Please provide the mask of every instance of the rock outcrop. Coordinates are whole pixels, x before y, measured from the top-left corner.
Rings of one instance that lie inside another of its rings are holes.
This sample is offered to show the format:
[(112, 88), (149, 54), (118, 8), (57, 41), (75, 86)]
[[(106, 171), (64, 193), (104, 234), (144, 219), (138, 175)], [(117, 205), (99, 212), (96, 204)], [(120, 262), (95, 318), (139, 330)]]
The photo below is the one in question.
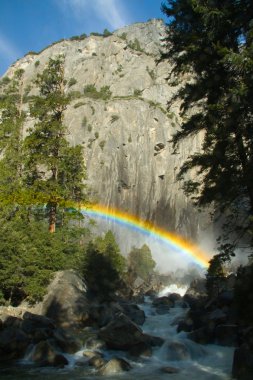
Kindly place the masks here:
[[(209, 220), (205, 214), (201, 220), (201, 215), (193, 208), (191, 202), (186, 198), (176, 177), (179, 168), (188, 155), (199, 148), (202, 137), (198, 135), (187, 139), (180, 144), (177, 154), (173, 154), (173, 150), (170, 140), (180, 124), (179, 108), (180, 102), (174, 102), (167, 111), (167, 103), (179, 88), (168, 82), (167, 77), (173, 66), (169, 61), (159, 62), (162, 40), (165, 34), (165, 26), (161, 20), (152, 20), (146, 23), (138, 23), (121, 29), (106, 37), (93, 35), (84, 39), (65, 40), (54, 44), (37, 54), (29, 53), (10, 67), (6, 74), (10, 78), (17, 69), (24, 69), (24, 87), (30, 86), (31, 90), (25, 94), (29, 97), (37, 92), (34, 82), (36, 75), (41, 72), (50, 58), (63, 54), (65, 58), (66, 93), (70, 94), (72, 100), (65, 112), (65, 123), (69, 130), (69, 138), (72, 144), (84, 144), (84, 158), (87, 166), (88, 182), (93, 198), (103, 204), (127, 211), (154, 222), (169, 229), (178, 231), (194, 238)], [(34, 122), (28, 114), (26, 129), (33, 126)], [(28, 111), (28, 103), (24, 107)]]

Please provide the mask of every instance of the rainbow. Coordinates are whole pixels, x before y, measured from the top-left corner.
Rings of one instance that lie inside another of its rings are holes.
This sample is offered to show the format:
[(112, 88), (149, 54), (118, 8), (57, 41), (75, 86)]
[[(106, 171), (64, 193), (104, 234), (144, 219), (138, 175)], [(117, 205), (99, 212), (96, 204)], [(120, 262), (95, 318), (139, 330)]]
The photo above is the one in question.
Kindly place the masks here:
[(171, 249), (175, 250), (181, 254), (185, 254), (189, 257), (196, 263), (202, 267), (207, 268), (209, 259), (208, 255), (197, 246), (191, 242), (182, 237), (157, 226), (147, 221), (145, 221), (131, 214), (122, 211), (115, 208), (109, 208), (102, 205), (97, 204), (89, 207), (85, 206), (78, 207), (82, 212), (88, 216), (112, 221), (136, 231), (153, 238), (162, 243), (165, 243)]

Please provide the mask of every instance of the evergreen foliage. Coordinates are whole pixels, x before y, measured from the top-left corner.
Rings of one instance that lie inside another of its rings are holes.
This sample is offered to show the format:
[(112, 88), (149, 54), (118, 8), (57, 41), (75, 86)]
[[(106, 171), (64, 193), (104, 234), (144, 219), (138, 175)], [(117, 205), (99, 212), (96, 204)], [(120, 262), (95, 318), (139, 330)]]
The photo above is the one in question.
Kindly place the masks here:
[[(181, 130), (174, 135), (173, 142), (175, 149), (183, 138), (204, 131), (204, 139), (201, 152), (191, 155), (181, 168), (178, 179), (184, 179), (186, 173), (193, 168), (198, 176), (195, 180), (185, 181), (184, 189), (187, 194), (192, 196), (199, 205), (214, 205), (216, 211), (229, 216), (229, 228), (241, 235), (251, 227), (253, 204), (253, 143), (252, 134), (253, 112), (253, 88), (252, 84), (253, 68), (253, 9), (251, 0), (168, 0), (162, 6), (164, 13), (169, 17), (168, 33), (166, 38), (168, 57), (172, 58), (175, 64), (174, 76), (190, 72), (193, 80), (183, 85), (177, 96), (183, 99), (181, 114), (184, 121)], [(195, 105), (195, 112), (189, 112)], [(241, 209), (243, 216), (239, 214)], [(246, 216), (246, 222), (242, 221)]]
[(64, 76), (64, 66), (62, 57), (58, 57), (55, 59), (50, 59), (48, 65), (41, 74), (37, 75), (36, 83), (39, 87), (40, 92), (39, 96), (35, 96), (31, 102), (30, 113), (36, 120), (35, 126), (26, 138), (24, 144), (27, 159), (25, 163), (26, 179), (26, 185), (34, 196), (33, 202), (47, 205), (50, 232), (54, 232), (57, 221), (57, 214), (59, 207), (64, 208), (71, 203), (74, 204), (85, 201), (83, 181), (85, 177), (85, 171), (82, 154), (82, 148), (80, 144), (72, 148), (66, 138), (67, 133), (67, 129), (63, 121), (64, 112), (70, 99), (65, 95), (64, 88), (65, 83)]
[(81, 266), (81, 270), (90, 292), (94, 295), (101, 298), (106, 299), (110, 298), (120, 286), (122, 276), (126, 266), (125, 258), (121, 255), (119, 247), (112, 232), (108, 231), (104, 238), (98, 237), (92, 242), (89, 243), (86, 253), (83, 258)]
[(131, 274), (135, 277), (139, 277), (143, 279), (144, 280), (148, 280), (150, 276), (153, 272), (156, 265), (155, 261), (153, 260), (150, 248), (145, 244), (140, 248), (133, 247), (128, 256), (128, 269)]

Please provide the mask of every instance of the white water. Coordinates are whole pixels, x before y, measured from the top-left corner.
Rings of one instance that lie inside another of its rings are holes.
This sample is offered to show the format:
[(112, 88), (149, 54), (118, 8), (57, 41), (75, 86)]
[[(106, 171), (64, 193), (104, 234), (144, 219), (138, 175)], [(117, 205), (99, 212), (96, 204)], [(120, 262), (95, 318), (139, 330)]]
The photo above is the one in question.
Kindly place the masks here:
[[(161, 337), (165, 339), (165, 343), (160, 347), (153, 348), (153, 354), (151, 358), (142, 357), (134, 361), (129, 359), (125, 352), (116, 351), (112, 352), (104, 352), (106, 360), (112, 356), (116, 356), (124, 358), (132, 365), (132, 370), (123, 374), (106, 377), (115, 380), (164, 380), (170, 378), (174, 380), (229, 380), (232, 366), (233, 348), (214, 345), (200, 345), (188, 340), (184, 331), (177, 335), (176, 328), (177, 328), (176, 321), (183, 317), (187, 310), (180, 307), (171, 308), (169, 314), (157, 315), (152, 305), (151, 301), (147, 298), (145, 303), (140, 306), (144, 311), (146, 315), (146, 322), (142, 327), (144, 332), (148, 334)], [(66, 355), (70, 363), (68, 366), (61, 370), (44, 368), (42, 369), (19, 367), (20, 369), (0, 370), (0, 378), (7, 380), (15, 380), (20, 379), (31, 380), (35, 378), (38, 380), (93, 380), (102, 379), (103, 377), (95, 375), (94, 369), (86, 366), (80, 366), (80, 361), (84, 363), (83, 349), (74, 355)], [(178, 360), (173, 351), (169, 350), (169, 345), (175, 342), (181, 344), (183, 348), (184, 356), (183, 360)], [(164, 367), (173, 367), (178, 369), (180, 373), (170, 374), (164, 373), (160, 370)], [(175, 287), (171, 287), (165, 291), (182, 293), (186, 289), (175, 289)]]
[(177, 284), (173, 284), (166, 287), (159, 292), (158, 297), (161, 297), (166, 296), (171, 293), (176, 293), (181, 295), (179, 296), (184, 296), (188, 288), (188, 286), (180, 286), (182, 287), (175, 285)]

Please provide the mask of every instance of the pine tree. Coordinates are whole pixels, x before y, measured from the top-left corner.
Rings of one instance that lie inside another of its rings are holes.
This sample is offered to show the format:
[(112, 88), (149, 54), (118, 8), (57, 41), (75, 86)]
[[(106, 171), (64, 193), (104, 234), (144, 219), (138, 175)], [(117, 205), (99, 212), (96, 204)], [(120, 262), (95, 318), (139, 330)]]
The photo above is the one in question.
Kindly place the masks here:
[(134, 276), (138, 276), (145, 280), (149, 280), (148, 279), (153, 272), (156, 265), (155, 261), (153, 260), (150, 248), (145, 244), (140, 248), (133, 247), (128, 256), (128, 266), (130, 273), (134, 275)]
[(25, 165), (27, 185), (33, 197), (32, 203), (45, 204), (48, 213), (49, 229), (51, 233), (55, 232), (57, 222), (64, 223), (64, 210), (69, 204), (75, 205), (85, 200), (83, 183), (85, 176), (85, 171), (82, 154), (82, 147), (79, 145), (71, 147), (66, 138), (68, 132), (64, 122), (64, 112), (70, 100), (65, 94), (64, 89), (65, 84), (64, 73), (64, 62), (61, 56), (54, 59), (50, 58), (47, 66), (42, 73), (37, 76), (36, 83), (39, 88), (39, 95), (34, 97), (31, 103), (30, 110), (31, 116), (37, 119), (35, 125), (25, 140), (25, 145), (27, 160)]
[[(194, 167), (198, 176), (193, 180), (185, 181), (184, 188), (187, 194), (192, 196), (200, 206), (214, 204), (215, 211), (229, 216), (229, 229), (240, 233), (239, 237), (251, 228), (253, 208), (253, 142), (252, 135), (253, 113), (253, 87), (252, 83), (253, 71), (253, 9), (251, 0), (168, 0), (162, 7), (164, 12), (169, 18), (167, 40), (167, 55), (176, 64), (172, 74), (181, 76), (186, 72), (191, 72), (193, 80), (183, 85), (177, 96), (183, 99), (181, 114), (184, 120), (181, 130), (174, 135), (173, 142), (175, 149), (183, 138), (204, 131), (204, 139), (201, 152), (190, 155), (188, 159), (181, 168), (178, 179), (185, 179), (185, 174)], [(194, 106), (196, 112), (187, 112)]]
[(2, 156), (0, 162), (0, 192), (1, 216), (9, 217), (18, 210), (18, 206), (21, 196), (22, 191), (23, 169), (23, 128), (26, 115), (23, 109), (23, 97), (24, 91), (23, 70), (16, 70), (12, 79), (8, 81), (4, 81), (5, 85), (3, 86), (0, 101), (1, 116), (0, 127), (0, 150)]

